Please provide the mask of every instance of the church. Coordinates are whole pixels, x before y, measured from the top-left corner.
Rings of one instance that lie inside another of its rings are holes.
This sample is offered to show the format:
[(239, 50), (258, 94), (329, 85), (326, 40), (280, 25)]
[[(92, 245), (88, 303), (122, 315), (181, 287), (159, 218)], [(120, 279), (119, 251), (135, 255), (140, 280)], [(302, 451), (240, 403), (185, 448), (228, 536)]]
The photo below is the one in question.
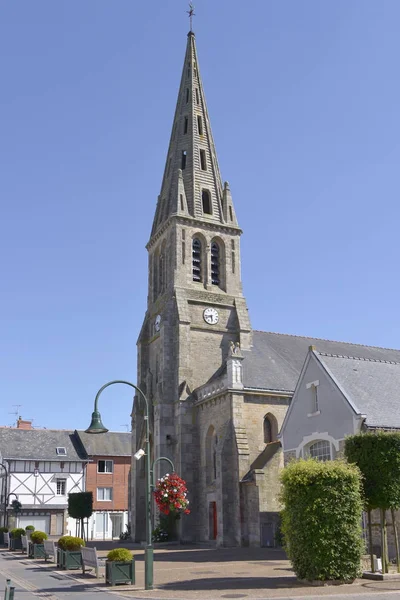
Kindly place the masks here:
[[(319, 437), (318, 374), (303, 382), (314, 408), (305, 407), (304, 435), (296, 429), (298, 415), (295, 410), (288, 411), (311, 347), (329, 356), (355, 357), (376, 362), (400, 362), (400, 351), (393, 351), (387, 357), (384, 350), (344, 343), (253, 330), (241, 282), (240, 229), (229, 184), (221, 178), (201, 76), (194, 33), (189, 30), (181, 79), (164, 172), (148, 245), (148, 291), (147, 308), (138, 340), (138, 384), (149, 400), (152, 459), (166, 457), (173, 461), (177, 473), (185, 479), (189, 492), (191, 514), (181, 519), (179, 535), (182, 542), (215, 541), (218, 546), (274, 546), (279, 520), (279, 474), (284, 465), (285, 444), (291, 455), (319, 454), (322, 442), (333, 447), (323, 431)], [(133, 537), (138, 541), (145, 539), (145, 513), (144, 462), (132, 460), (131, 524)], [(143, 417), (138, 406), (132, 416), (133, 453), (140, 446)], [(299, 439), (296, 444), (302, 452), (292, 448), (290, 438), (280, 435), (284, 419), (286, 431)], [(164, 474), (168, 468), (161, 461), (157, 466), (156, 477)], [(326, 453), (321, 459), (333, 458)], [(357, 423), (362, 423), (362, 410)]]

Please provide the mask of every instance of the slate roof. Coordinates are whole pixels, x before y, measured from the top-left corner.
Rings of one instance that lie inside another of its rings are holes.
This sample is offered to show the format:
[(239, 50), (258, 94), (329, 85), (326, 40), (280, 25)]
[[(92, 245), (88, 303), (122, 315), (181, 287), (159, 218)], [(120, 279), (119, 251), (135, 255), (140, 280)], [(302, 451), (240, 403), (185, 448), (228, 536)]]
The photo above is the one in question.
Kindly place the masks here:
[(347, 396), (359, 411), (359, 412), (366, 415), (365, 425), (371, 427), (400, 428), (400, 364), (355, 358), (329, 355), (317, 352), (318, 357), (331, 373)]
[[(72, 431), (64, 430), (59, 430), (37, 429), (28, 430), (13, 428), (0, 428), (0, 453), (3, 459), (21, 459), (38, 461), (43, 460), (49, 461), (53, 460), (66, 462), (71, 461), (80, 461), (84, 459), (78, 448)], [(66, 455), (59, 455), (56, 451), (57, 447), (66, 447)]]
[(130, 456), (132, 447), (131, 444), (131, 433), (127, 432), (109, 432), (102, 434), (89, 434), (82, 431), (76, 431), (76, 434), (86, 452), (87, 456)]
[(310, 345), (314, 345), (318, 351), (335, 355), (354, 356), (385, 361), (400, 362), (400, 350), (390, 349), (312, 338), (267, 332), (253, 331), (253, 347), (247, 351), (243, 350), (243, 380), (245, 388), (263, 389), (292, 392), (293, 393)]

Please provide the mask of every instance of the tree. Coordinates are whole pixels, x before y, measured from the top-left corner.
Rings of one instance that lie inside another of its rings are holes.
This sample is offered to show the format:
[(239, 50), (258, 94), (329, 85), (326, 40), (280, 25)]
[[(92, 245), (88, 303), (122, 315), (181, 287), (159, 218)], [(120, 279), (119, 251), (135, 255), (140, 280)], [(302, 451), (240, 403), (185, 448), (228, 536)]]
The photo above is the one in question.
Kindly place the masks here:
[(80, 534), (84, 540), (87, 539), (87, 532), (85, 535), (84, 519), (88, 519), (92, 515), (93, 511), (93, 496), (92, 492), (82, 492), (78, 493), (70, 493), (68, 496), (68, 514), (73, 518), (77, 519), (80, 523)]
[(400, 573), (399, 543), (394, 511), (400, 507), (400, 433), (378, 431), (358, 434), (345, 438), (345, 455), (348, 461), (357, 465), (363, 475), (363, 486), (365, 507), (368, 514), (369, 542), (371, 558), (371, 570), (374, 570), (372, 546), (372, 532), (371, 509), (380, 509), (381, 530), (382, 566), (383, 572), (388, 572), (387, 530), (386, 517), (386, 510), (390, 510), (391, 512), (396, 551), (397, 569)]
[(319, 462), (314, 459), (294, 461), (283, 470), (281, 477), (283, 488), (281, 499), (284, 506), (282, 513), (282, 530), (284, 537), (284, 544), (296, 575), (302, 580), (354, 580), (358, 575), (363, 545), (361, 534), (362, 501), (361, 494), (361, 475), (359, 469), (342, 461)]

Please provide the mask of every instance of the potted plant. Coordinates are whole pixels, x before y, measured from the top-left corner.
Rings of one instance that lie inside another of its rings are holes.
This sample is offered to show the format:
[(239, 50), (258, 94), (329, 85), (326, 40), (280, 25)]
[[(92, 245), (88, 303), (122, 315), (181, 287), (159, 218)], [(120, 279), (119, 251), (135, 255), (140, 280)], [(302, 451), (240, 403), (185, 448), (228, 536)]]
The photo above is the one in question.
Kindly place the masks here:
[(160, 478), (155, 485), (154, 494), (154, 498), (160, 513), (160, 526), (163, 531), (167, 532), (168, 536), (163, 541), (178, 539), (177, 526), (182, 514), (190, 514), (189, 501), (187, 497), (187, 491), (186, 482), (180, 477), (176, 473), (172, 473)]
[(63, 569), (80, 569), (82, 564), (82, 560), (80, 548), (86, 544), (82, 538), (70, 536), (63, 536), (58, 540), (57, 559), (57, 565)]
[(4, 545), (4, 533), (6, 533), (8, 532), (8, 528), (6, 527), (0, 527), (0, 544), (3, 545)]
[(134, 557), (128, 549), (124, 548), (115, 548), (108, 553), (106, 563), (106, 584), (113, 586), (117, 584), (135, 584), (135, 566)]
[(13, 550), (22, 550), (22, 543), (21, 536), (25, 534), (25, 529), (21, 528), (15, 528), (11, 530), (10, 535), (10, 549)]
[(33, 525), (29, 525), (25, 527), (25, 530), (28, 541), (29, 539), (30, 541), (31, 535), (35, 530), (35, 527)]
[(29, 549), (28, 556), (31, 558), (46, 558), (45, 553), (44, 546), (43, 542), (48, 538), (47, 534), (45, 532), (37, 531), (33, 531), (30, 538), (29, 545)]

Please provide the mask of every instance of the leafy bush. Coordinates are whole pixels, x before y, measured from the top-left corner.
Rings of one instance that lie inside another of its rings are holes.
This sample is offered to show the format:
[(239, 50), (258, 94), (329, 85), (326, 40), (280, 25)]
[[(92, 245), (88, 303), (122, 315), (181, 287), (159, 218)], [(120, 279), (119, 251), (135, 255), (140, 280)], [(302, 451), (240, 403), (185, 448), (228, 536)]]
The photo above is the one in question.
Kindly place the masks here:
[(107, 560), (111, 562), (131, 562), (132, 560), (132, 554), (128, 549), (124, 548), (116, 548), (112, 550), (107, 554)]
[(76, 519), (81, 519), (88, 518), (92, 515), (93, 509), (93, 492), (81, 492), (77, 493), (72, 493), (68, 494), (68, 515)]
[(70, 536), (62, 536), (58, 541), (58, 547), (65, 551), (79, 551), (81, 546), (85, 546), (85, 542), (82, 538)]
[(169, 540), (169, 535), (167, 531), (160, 525), (154, 529), (152, 533), (152, 541), (155, 542), (165, 542)]
[(360, 568), (360, 560), (363, 549), (361, 533), (362, 501), (360, 490), (361, 486), (361, 476), (358, 468), (341, 461), (318, 462), (312, 459), (291, 462), (283, 471), (281, 477), (283, 488), (281, 499), (284, 505), (282, 513), (282, 529), (286, 549), (296, 575), (303, 580), (352, 580), (358, 575)]
[(25, 535), (25, 529), (21, 528), (15, 528), (11, 530), (10, 534), (13, 539), (20, 539), (22, 535)]
[(377, 432), (375, 433), (363, 433), (347, 437), (345, 441), (345, 455), (349, 463), (355, 463), (359, 468), (363, 476), (363, 487), (366, 504), (368, 508), (400, 508), (400, 433)]
[(7, 527), (0, 527), (0, 533), (7, 533), (9, 531)]
[(29, 525), (25, 527), (25, 531), (35, 531), (35, 527), (33, 525)]
[(43, 544), (43, 541), (48, 539), (48, 537), (46, 533), (41, 531), (34, 531), (31, 536), (31, 542), (35, 544)]

